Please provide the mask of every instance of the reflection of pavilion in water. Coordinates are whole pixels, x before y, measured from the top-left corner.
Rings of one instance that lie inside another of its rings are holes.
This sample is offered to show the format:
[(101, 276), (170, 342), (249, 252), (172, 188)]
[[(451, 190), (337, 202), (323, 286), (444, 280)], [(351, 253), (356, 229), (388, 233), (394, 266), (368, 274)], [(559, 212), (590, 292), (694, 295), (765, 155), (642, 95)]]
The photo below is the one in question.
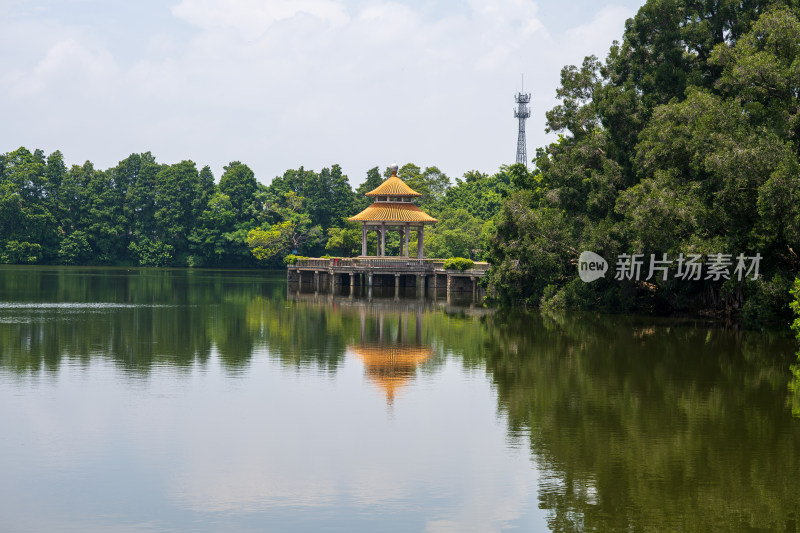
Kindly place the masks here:
[(453, 306), (442, 301), (409, 299), (366, 299), (349, 296), (336, 296), (332, 294), (306, 293), (299, 292), (289, 292), (288, 298), (295, 301), (338, 308), (340, 312), (358, 314), (360, 323), (360, 336), (348, 343), (348, 350), (362, 361), (367, 379), (384, 392), (388, 404), (392, 405), (398, 392), (413, 381), (419, 367), (430, 359), (434, 352), (433, 347), (423, 330), (423, 313), (441, 309), (447, 312), (480, 315), (490, 312), (485, 308), (474, 306)]
[(424, 344), (422, 338), (422, 309), (418, 308), (411, 318), (411, 335), (409, 335), (409, 313), (375, 310), (368, 315), (368, 308), (361, 307), (360, 342), (356, 345), (348, 346), (349, 350), (363, 362), (366, 376), (384, 392), (388, 403), (393, 404), (396, 392), (415, 378), (417, 367), (429, 359), (433, 353), (432, 346)]

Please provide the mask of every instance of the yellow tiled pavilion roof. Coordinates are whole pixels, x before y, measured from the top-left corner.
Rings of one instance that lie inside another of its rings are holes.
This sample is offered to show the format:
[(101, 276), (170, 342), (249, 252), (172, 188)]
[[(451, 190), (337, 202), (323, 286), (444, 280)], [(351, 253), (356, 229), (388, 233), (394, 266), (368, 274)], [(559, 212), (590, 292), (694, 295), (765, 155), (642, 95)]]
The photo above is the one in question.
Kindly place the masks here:
[(397, 391), (413, 379), (416, 367), (429, 359), (433, 352), (432, 348), (423, 346), (386, 346), (362, 345), (349, 347), (363, 362), (367, 376), (372, 381), (386, 394), (388, 404), (392, 404)]
[(417, 192), (412, 189), (393, 173), (391, 177), (384, 181), (383, 183), (373, 190), (365, 194), (365, 195), (369, 197), (386, 196), (419, 197), (423, 194)]
[(350, 346), (350, 349), (362, 360), (366, 366), (387, 369), (401, 369), (407, 367), (415, 367), (428, 359), (432, 355), (433, 351), (430, 346), (387, 346), (379, 345), (363, 344), (356, 346)]
[(374, 221), (422, 223), (436, 223), (438, 220), (432, 217), (415, 205), (411, 203), (389, 202), (377, 202), (372, 204), (358, 214), (347, 219), (351, 221), (364, 222), (369, 222)]

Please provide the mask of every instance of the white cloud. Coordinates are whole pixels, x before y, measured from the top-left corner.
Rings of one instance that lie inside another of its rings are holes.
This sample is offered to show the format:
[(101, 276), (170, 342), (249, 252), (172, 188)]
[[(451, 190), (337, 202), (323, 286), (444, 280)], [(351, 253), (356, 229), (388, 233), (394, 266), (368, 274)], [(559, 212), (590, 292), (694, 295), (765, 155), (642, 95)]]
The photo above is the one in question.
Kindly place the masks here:
[(93, 49), (73, 39), (59, 41), (52, 45), (43, 58), (29, 71), (14, 69), (6, 76), (0, 79), (0, 85), (5, 84), (9, 86), (9, 93), (12, 98), (21, 98), (41, 96), (49, 91), (63, 94), (81, 94), (93, 98), (101, 98), (109, 94), (110, 87), (117, 72), (117, 68), (111, 54), (105, 49)]
[(180, 4), (173, 7), (172, 11), (174, 15), (202, 29), (227, 28), (240, 32), (251, 38), (261, 35), (277, 22), (305, 15), (336, 25), (345, 23), (348, 18), (342, 3), (332, 0), (182, 0)]
[(562, 40), (563, 44), (568, 47), (570, 55), (581, 57), (574, 62), (580, 62), (584, 56), (593, 54), (602, 60), (605, 59), (609, 47), (614, 40), (621, 41), (625, 20), (631, 17), (635, 14), (631, 9), (617, 5), (607, 5), (600, 9), (591, 21), (572, 28), (566, 31)]

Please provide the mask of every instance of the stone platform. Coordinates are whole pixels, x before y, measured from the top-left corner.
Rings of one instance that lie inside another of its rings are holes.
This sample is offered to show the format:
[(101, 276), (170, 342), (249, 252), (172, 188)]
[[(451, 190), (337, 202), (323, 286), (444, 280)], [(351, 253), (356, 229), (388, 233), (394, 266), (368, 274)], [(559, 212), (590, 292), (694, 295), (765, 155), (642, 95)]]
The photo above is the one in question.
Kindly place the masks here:
[(471, 293), (475, 299), (483, 296), (483, 290), (478, 283), (478, 279), (484, 277), (489, 267), (488, 263), (476, 262), (472, 269), (464, 271), (444, 269), (444, 260), (436, 259), (421, 259), (401, 257), (377, 257), (363, 256), (355, 258), (316, 258), (300, 259), (296, 264), (287, 266), (287, 282), (303, 285), (312, 284), (315, 291), (326, 290), (332, 291), (336, 286), (364, 287), (394, 287), (397, 295), (401, 287), (416, 287), (418, 291), (433, 291), (434, 295), (444, 288), (448, 297), (453, 293)]

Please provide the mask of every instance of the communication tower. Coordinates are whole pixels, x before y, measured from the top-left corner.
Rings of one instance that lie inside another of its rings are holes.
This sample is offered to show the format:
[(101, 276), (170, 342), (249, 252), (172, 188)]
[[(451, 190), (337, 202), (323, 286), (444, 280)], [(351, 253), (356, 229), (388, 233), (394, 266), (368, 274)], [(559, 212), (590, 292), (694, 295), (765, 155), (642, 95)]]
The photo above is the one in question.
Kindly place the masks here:
[[(520, 92), (516, 94), (515, 99), (517, 107), (514, 111), (514, 117), (518, 119), (518, 137), (516, 157), (516, 163), (524, 163), (527, 167), (526, 135), (525, 130), (525, 120), (530, 117), (530, 109), (527, 104), (531, 101), (531, 93)], [(524, 90), (524, 81), (523, 83), (523, 92)]]

